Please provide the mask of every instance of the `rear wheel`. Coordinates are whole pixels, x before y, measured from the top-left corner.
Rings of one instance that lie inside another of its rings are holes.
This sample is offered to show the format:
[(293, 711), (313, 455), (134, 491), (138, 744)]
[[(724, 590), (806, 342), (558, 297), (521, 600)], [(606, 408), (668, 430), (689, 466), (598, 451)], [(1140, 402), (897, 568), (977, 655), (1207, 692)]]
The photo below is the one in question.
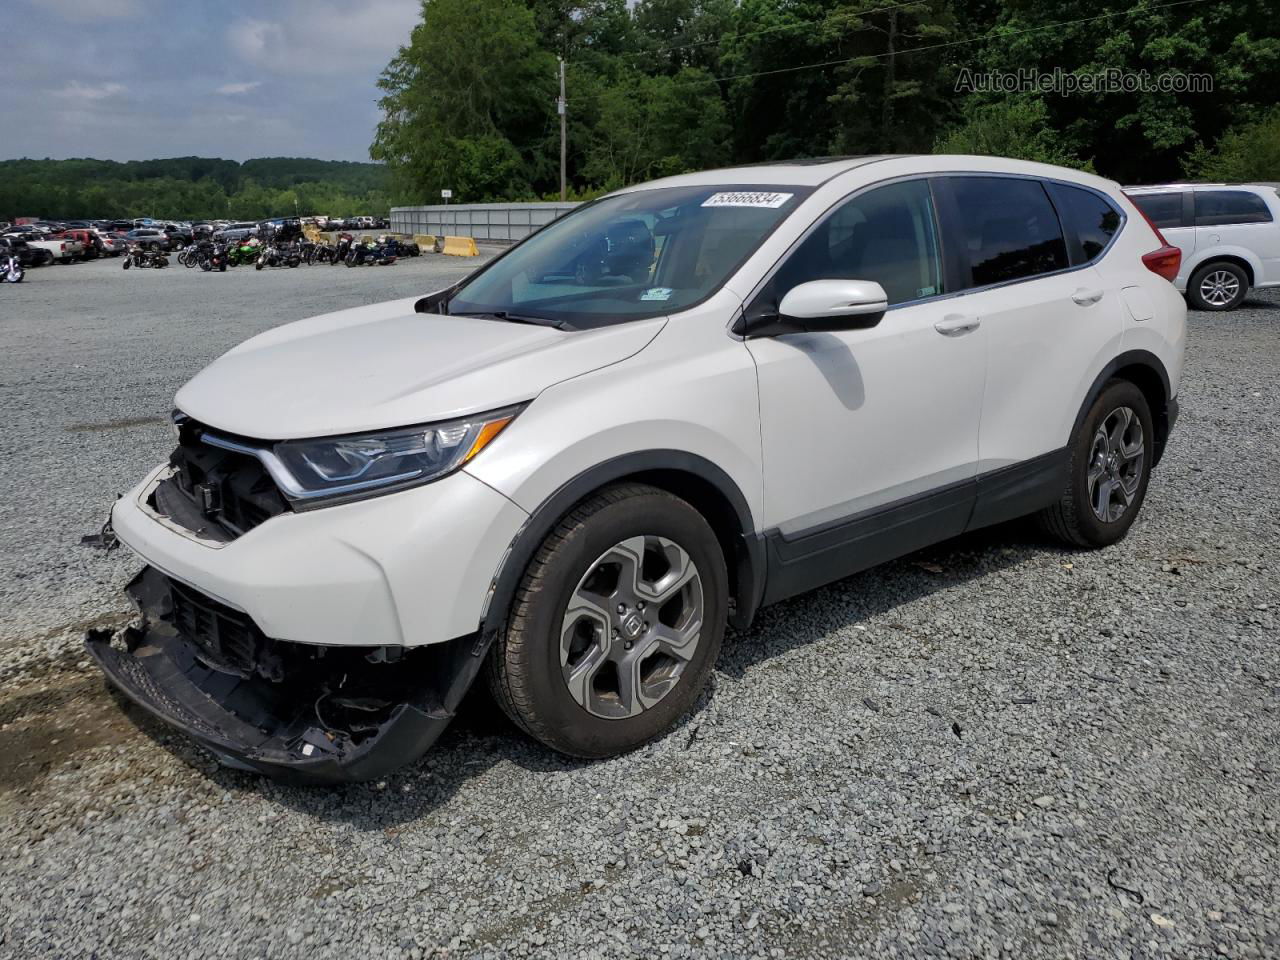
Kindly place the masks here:
[(518, 589), (507, 626), (495, 644), (487, 664), (490, 687), (505, 712), (528, 733), (559, 752), (582, 757), (604, 757), (631, 750), (665, 733), (693, 704), (711, 673), (726, 628), (728, 587), (723, 553), (711, 527), (688, 503), (652, 486), (628, 484), (609, 488), (578, 505), (543, 542)]
[(1143, 393), (1130, 381), (1111, 380), (1091, 407), (1072, 440), (1068, 483), (1060, 500), (1039, 515), (1044, 529), (1073, 546), (1100, 547), (1115, 543), (1126, 535), (1142, 506), (1149, 481), (1154, 430), (1150, 408)]
[(1208, 311), (1225, 311), (1234, 309), (1242, 303), (1249, 290), (1248, 276), (1240, 266), (1229, 262), (1217, 262), (1204, 265), (1196, 270), (1188, 283), (1187, 294), (1193, 308)]

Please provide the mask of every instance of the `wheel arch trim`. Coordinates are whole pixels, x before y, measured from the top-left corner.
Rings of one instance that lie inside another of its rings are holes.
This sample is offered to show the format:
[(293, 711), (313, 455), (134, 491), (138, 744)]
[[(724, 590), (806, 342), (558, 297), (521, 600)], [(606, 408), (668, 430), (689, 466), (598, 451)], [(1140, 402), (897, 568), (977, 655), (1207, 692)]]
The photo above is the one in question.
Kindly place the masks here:
[[(1152, 393), (1153, 383), (1158, 383), (1159, 395), (1151, 411), (1156, 430), (1155, 446), (1152, 467), (1158, 465), (1177, 414), (1177, 400), (1172, 397), (1168, 371), (1159, 357), (1147, 350), (1130, 350), (1121, 353), (1110, 360), (1097, 375), (1086, 393), (1073, 424), (1071, 437), (1075, 437), (1086, 415), (1108, 382), (1118, 377), (1131, 381), (1146, 394)], [(1137, 378), (1123, 373), (1135, 370), (1145, 371)]]
[[(706, 493), (715, 495), (728, 512), (714, 518), (703, 513), (725, 550), (732, 588), (730, 623), (743, 630), (749, 624), (763, 597), (766, 563), (763, 537), (758, 534), (747, 498), (730, 475), (715, 463), (699, 455), (679, 450), (654, 449), (630, 453), (598, 463), (567, 481), (536, 507), (516, 534), (496, 570), (484, 603), (475, 653), (482, 655), (503, 626), (521, 578), (541, 543), (576, 504), (604, 486), (624, 480), (649, 483), (681, 496), (679, 484), (671, 481), (683, 477)], [(730, 521), (736, 530), (725, 529)]]

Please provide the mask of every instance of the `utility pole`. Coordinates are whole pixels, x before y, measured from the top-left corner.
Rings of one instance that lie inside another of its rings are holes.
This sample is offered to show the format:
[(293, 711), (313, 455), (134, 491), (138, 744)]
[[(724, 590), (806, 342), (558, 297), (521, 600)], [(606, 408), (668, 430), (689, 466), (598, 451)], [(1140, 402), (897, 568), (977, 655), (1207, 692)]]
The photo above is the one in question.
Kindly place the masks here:
[(557, 105), (560, 121), (560, 194), (562, 203), (567, 200), (566, 176), (567, 136), (567, 114), (565, 94), (565, 63), (563, 57), (558, 57), (559, 67), (559, 97)]

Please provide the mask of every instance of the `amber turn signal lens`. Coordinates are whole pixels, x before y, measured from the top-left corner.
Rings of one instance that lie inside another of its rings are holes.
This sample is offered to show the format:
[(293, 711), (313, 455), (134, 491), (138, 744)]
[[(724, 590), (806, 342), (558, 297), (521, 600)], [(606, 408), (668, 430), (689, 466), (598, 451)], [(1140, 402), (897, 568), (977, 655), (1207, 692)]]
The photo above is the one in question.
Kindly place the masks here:
[(512, 421), (515, 417), (508, 417), (491, 421), (485, 424), (477, 435), (471, 447), (462, 462), (465, 463), (474, 457)]

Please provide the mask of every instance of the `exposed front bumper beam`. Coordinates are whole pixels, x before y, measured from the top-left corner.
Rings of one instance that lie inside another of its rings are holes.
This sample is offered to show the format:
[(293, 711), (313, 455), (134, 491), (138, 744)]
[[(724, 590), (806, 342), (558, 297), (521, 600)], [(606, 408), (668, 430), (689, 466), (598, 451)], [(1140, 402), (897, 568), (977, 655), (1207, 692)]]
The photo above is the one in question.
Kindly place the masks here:
[(388, 657), (386, 648), (319, 648), (290, 643), (285, 651), (283, 679), (273, 680), (249, 669), (231, 673), (209, 650), (181, 632), (170, 601), (167, 577), (148, 567), (126, 589), (142, 614), (141, 626), (126, 628), (117, 638), (109, 631), (92, 631), (85, 637), (88, 651), (116, 687), (145, 710), (200, 742), (228, 766), (255, 771), (280, 779), (309, 784), (329, 784), (376, 779), (420, 758), (446, 728), (484, 659), (473, 635)]

